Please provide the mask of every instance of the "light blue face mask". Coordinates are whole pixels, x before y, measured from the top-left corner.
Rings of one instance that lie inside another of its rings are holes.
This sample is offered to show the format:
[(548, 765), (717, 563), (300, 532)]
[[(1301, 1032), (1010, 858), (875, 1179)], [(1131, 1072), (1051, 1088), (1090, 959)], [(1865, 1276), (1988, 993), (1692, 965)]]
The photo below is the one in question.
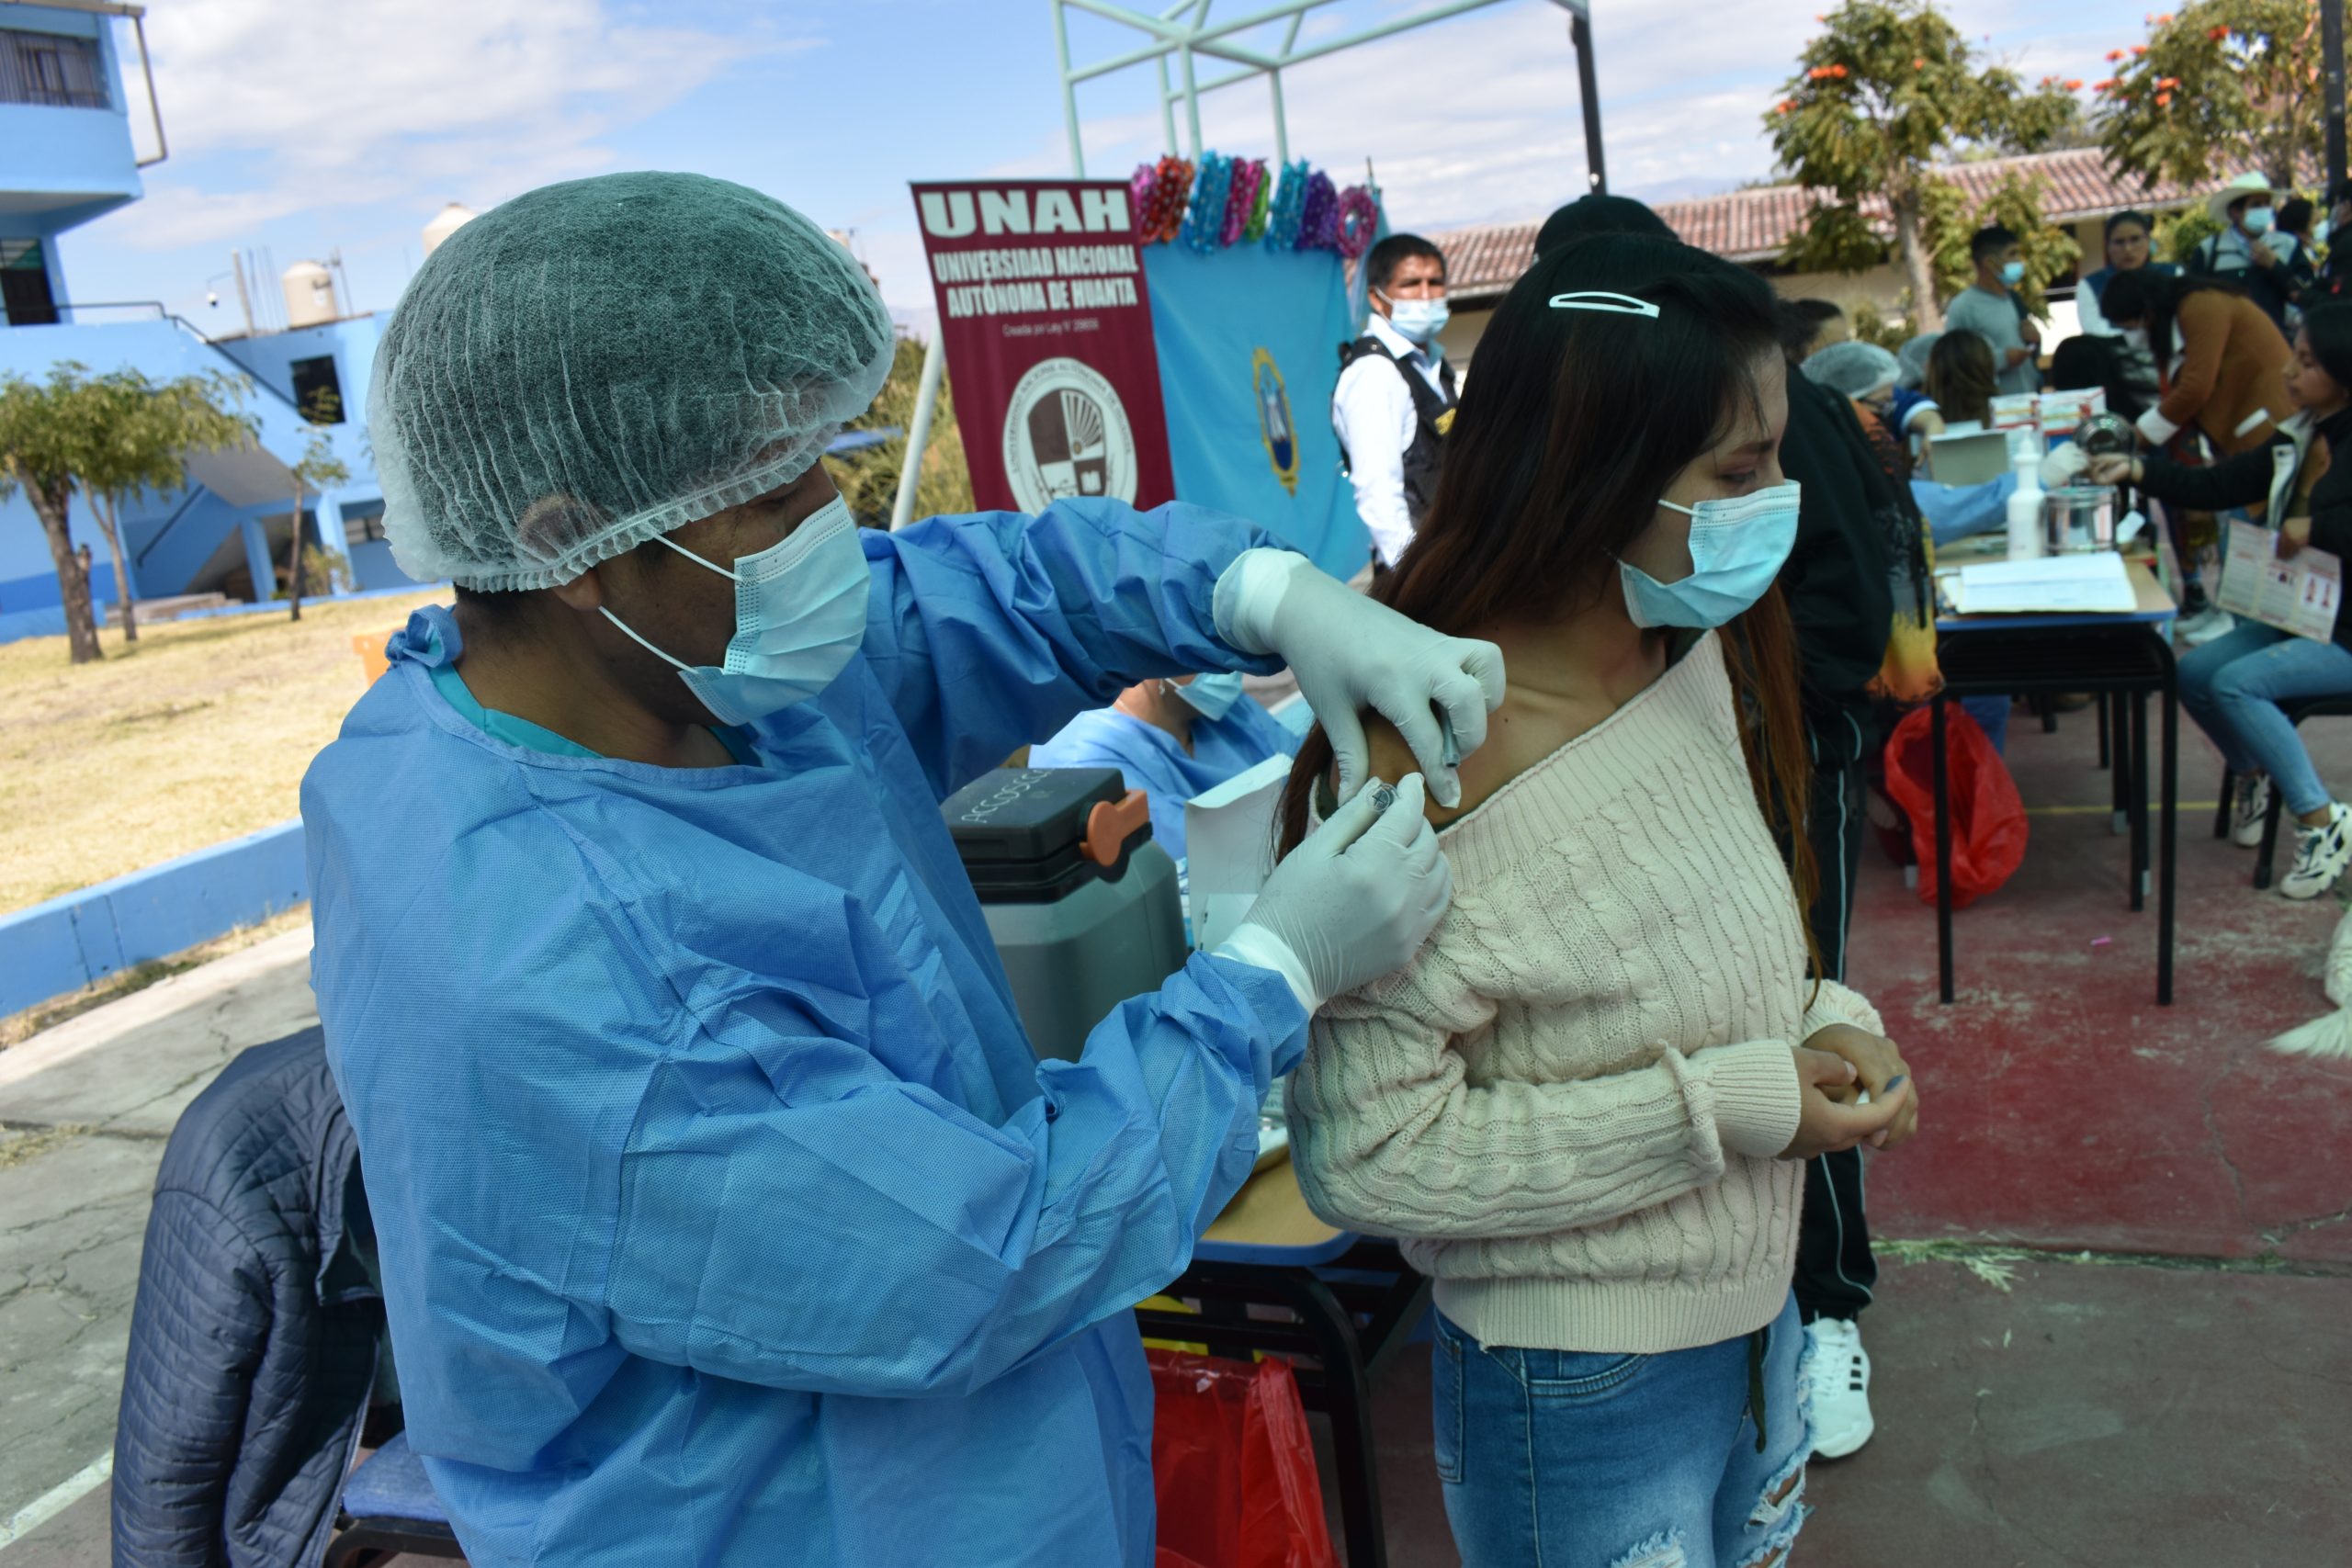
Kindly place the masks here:
[(686, 685), (721, 724), (744, 726), (817, 695), (837, 679), (863, 641), (871, 579), (853, 517), (839, 496), (821, 506), (780, 543), (721, 568), (662, 536), (662, 542), (691, 560), (737, 582), (736, 627), (720, 667), (689, 666), (653, 645), (605, 607), (603, 614), (633, 639), (678, 669)]
[(2000, 276), (2004, 284), (2012, 288), (2018, 285), (2023, 278), (2025, 270), (2024, 263), (2020, 260), (2005, 263), (2000, 270)]
[(1450, 319), (1450, 309), (1443, 299), (1390, 299), (1390, 323), (1400, 334), (1419, 344), (1427, 345), (1436, 339)]
[(1690, 548), (1694, 567), (1689, 577), (1665, 583), (1621, 560), (1621, 580), (1630, 615), (1638, 627), (1720, 627), (1751, 607), (1772, 586), (1792, 547), (1798, 523), (1800, 484), (1788, 481), (1742, 497), (1704, 499), (1692, 508), (1661, 501), (1660, 505), (1690, 516)]
[(1203, 717), (1213, 721), (1223, 718), (1243, 695), (1242, 677), (1238, 671), (1198, 675), (1188, 684), (1169, 683), (1169, 689)]

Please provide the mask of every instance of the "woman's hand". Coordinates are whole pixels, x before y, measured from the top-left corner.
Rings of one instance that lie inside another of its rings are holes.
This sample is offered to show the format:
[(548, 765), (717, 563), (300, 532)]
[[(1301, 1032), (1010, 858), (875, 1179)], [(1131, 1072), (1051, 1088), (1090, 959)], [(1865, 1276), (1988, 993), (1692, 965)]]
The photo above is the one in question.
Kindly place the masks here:
[(2277, 558), (2281, 559), (2291, 558), (2310, 544), (2312, 518), (2308, 514), (2288, 518), (2281, 526), (2277, 538), (2275, 551)]
[(1844, 1099), (1852, 1101), (1867, 1091), (1873, 1110), (1884, 1103), (1899, 1103), (1899, 1110), (1890, 1124), (1870, 1137), (1873, 1147), (1891, 1147), (1906, 1140), (1917, 1128), (1918, 1088), (1894, 1043), (1850, 1025), (1832, 1024), (1815, 1032), (1804, 1043), (1804, 1049), (1833, 1054), (1852, 1065), (1856, 1075)]
[(1889, 1130), (1907, 1100), (1907, 1092), (1884, 1103), (1859, 1106), (1849, 1103), (1857, 1094), (1858, 1070), (1843, 1055), (1792, 1046), (1802, 1099), (1800, 1126), (1780, 1158), (1803, 1160), (1826, 1153), (1848, 1150)]
[(2109, 454), (2091, 457), (2087, 473), (2093, 483), (2109, 485), (2129, 481), (2135, 484), (2141, 482), (2143, 475), (2143, 467), (2139, 457), (2124, 455)]

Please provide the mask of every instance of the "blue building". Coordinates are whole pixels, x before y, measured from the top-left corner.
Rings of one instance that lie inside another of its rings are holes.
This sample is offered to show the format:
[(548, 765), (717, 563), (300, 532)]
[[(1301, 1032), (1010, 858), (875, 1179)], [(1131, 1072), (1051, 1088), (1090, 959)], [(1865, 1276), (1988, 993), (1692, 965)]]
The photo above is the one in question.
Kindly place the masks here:
[[(259, 419), (258, 452), (192, 460), (188, 490), (127, 500), (120, 514), (130, 584), (119, 584), (103, 535), (77, 495), (73, 505), (73, 538), (91, 549), (93, 592), (104, 619), (127, 588), (136, 600), (218, 592), (235, 600), (267, 600), (277, 592), (296, 525), (288, 466), (302, 457), (313, 430), (323, 430), (352, 479), (330, 493), (308, 495), (300, 527), (349, 559), (355, 589), (407, 585), (382, 538), (383, 497), (364, 439), (366, 393), (380, 325), (373, 315), (344, 316), (325, 269), (301, 263), (286, 275), (288, 329), (211, 337), (158, 306), (75, 302), (59, 259), (57, 237), (143, 196), (131, 118), (155, 112), (148, 88), (130, 98), (110, 15), (136, 16), (132, 6), (54, 6), (0, 4), (0, 372), (41, 381), (59, 361), (75, 361), (98, 373), (130, 367), (157, 380), (221, 370), (251, 382), (246, 409)], [(60, 586), (41, 525), (22, 494), (0, 503), (0, 641), (64, 630)]]

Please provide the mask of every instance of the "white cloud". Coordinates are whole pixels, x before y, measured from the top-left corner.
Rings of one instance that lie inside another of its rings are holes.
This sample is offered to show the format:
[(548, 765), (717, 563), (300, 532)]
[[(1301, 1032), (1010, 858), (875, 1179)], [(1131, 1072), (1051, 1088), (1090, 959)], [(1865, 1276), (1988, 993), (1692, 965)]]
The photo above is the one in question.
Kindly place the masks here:
[(484, 206), (540, 182), (592, 173), (615, 162), (601, 139), (668, 106), (745, 56), (804, 46), (759, 24), (720, 35), (618, 19), (601, 0), (390, 0), (292, 7), (277, 0), (186, 0), (150, 11), (146, 26), (173, 159), (150, 174), (150, 196), (109, 224), (109, 237), (148, 250), (242, 236), (263, 219), (402, 197), (429, 211), (448, 198)]

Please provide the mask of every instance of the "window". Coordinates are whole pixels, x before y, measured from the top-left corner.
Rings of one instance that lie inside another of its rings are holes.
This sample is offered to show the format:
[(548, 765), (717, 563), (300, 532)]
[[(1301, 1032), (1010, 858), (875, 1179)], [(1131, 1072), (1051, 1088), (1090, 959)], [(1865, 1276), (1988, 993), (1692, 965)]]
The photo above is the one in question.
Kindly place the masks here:
[(292, 361), (289, 367), (296, 405), (308, 422), (320, 426), (344, 423), (345, 417), (336, 364), (333, 355)]
[(60, 318), (51, 288), (42, 247), (39, 241), (0, 239), (0, 313), (10, 326), (56, 324)]
[(381, 541), (387, 537), (383, 525), (384, 502), (356, 502), (343, 508), (343, 518), (347, 547), (354, 549), (367, 543)]
[(112, 107), (97, 44), (93, 39), (0, 28), (0, 102), (47, 107), (106, 109)]

